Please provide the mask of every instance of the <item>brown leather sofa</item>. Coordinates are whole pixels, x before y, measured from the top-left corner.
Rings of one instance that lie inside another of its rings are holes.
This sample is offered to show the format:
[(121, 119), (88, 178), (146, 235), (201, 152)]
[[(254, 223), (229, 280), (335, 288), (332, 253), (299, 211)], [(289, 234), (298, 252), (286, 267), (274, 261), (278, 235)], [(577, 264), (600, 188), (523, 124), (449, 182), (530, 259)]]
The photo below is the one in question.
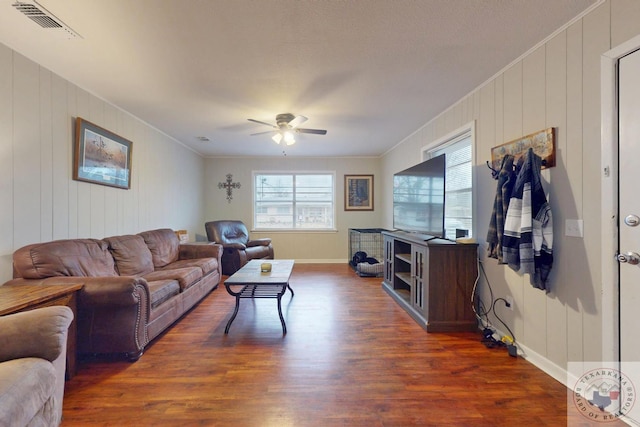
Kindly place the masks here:
[(219, 220), (206, 222), (205, 225), (208, 240), (222, 245), (224, 249), (222, 257), (222, 272), (226, 275), (232, 275), (249, 261), (255, 259), (274, 259), (274, 250), (270, 238), (250, 239), (248, 231), (244, 223), (237, 220)]
[(15, 251), (13, 255), (14, 279), (7, 283), (43, 284), (80, 283), (85, 286), (79, 291), (78, 306), (78, 352), (94, 354), (107, 353), (123, 353), (132, 361), (137, 360), (142, 354), (146, 345), (178, 319), (218, 285), (222, 276), (221, 266), (222, 246), (215, 244), (180, 244), (177, 235), (170, 229), (158, 229), (131, 235), (114, 236), (102, 239), (83, 239), (61, 240), (29, 245)]

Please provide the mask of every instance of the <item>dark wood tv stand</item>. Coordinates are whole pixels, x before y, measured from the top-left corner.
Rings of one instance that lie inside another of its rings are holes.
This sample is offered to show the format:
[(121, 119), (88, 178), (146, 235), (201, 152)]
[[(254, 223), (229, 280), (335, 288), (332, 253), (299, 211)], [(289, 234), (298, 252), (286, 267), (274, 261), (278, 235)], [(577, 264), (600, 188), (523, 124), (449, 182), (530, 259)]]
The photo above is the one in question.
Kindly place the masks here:
[(444, 239), (431, 239), (426, 241), (423, 235), (398, 231), (383, 231), (384, 249), (384, 278), (382, 287), (410, 316), (428, 332), (474, 331), (477, 327), (477, 321), (471, 305), (473, 287), (478, 273), (477, 254), (477, 244), (460, 244)]

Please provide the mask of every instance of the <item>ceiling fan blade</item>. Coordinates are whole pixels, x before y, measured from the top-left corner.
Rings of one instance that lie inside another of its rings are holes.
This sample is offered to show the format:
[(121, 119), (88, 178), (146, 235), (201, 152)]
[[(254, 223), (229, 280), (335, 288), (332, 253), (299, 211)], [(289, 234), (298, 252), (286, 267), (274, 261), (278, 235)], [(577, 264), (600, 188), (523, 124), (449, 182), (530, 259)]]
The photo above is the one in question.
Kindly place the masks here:
[(293, 129), (300, 125), (308, 120), (308, 118), (304, 116), (299, 115), (294, 118), (288, 123), (289, 127)]
[(260, 124), (266, 125), (270, 127), (272, 127), (278, 129), (272, 124), (268, 123), (253, 119), (248, 119), (248, 121), (249, 121)]
[(327, 130), (316, 129), (296, 128), (295, 130), (300, 133), (315, 134), (321, 135), (325, 135), (327, 134)]
[(259, 132), (255, 133), (251, 133), (250, 136), (253, 136), (266, 134), (270, 134), (276, 131), (274, 130), (270, 130), (268, 131)]

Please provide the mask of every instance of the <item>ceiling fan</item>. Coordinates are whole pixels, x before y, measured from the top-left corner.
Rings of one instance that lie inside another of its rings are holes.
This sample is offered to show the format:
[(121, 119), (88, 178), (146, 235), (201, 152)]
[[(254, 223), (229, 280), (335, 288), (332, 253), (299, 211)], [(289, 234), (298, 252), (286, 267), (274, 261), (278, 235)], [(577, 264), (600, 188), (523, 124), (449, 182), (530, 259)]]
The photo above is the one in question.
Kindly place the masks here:
[(247, 119), (252, 122), (269, 126), (273, 128), (272, 130), (250, 134), (253, 136), (275, 132), (272, 138), (278, 145), (283, 139), (287, 146), (295, 143), (294, 133), (304, 133), (311, 134), (324, 135), (328, 132), (326, 130), (302, 128), (297, 127), (308, 120), (308, 118), (300, 115), (296, 116), (290, 113), (283, 113), (276, 116), (276, 125), (274, 125), (254, 119)]

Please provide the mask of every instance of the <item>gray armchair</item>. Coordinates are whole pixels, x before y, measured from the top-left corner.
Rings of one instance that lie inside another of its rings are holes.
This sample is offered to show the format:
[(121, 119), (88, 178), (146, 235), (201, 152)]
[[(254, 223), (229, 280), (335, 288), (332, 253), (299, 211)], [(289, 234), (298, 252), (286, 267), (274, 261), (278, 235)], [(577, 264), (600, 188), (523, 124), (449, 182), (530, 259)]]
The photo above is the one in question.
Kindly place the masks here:
[(219, 220), (204, 223), (208, 240), (223, 245), (222, 264), (222, 271), (224, 275), (232, 275), (249, 261), (255, 259), (274, 259), (274, 250), (270, 238), (250, 239), (248, 231), (246, 227), (242, 221), (234, 220)]
[(74, 314), (68, 306), (52, 306), (0, 317), (0, 426), (57, 426), (61, 423), (65, 380), (66, 347), (68, 330)]

